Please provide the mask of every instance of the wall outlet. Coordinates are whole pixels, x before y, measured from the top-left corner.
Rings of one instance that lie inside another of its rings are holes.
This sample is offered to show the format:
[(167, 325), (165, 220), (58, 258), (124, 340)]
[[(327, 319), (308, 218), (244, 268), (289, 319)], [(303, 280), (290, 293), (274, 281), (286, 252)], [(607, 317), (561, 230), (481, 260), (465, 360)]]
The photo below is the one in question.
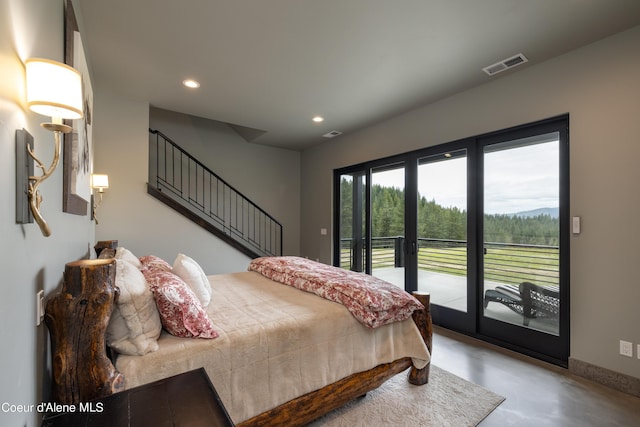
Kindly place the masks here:
[(620, 340), (620, 355), (622, 355), (628, 357), (633, 357), (633, 350), (632, 343), (627, 341)]
[(39, 326), (42, 322), (44, 318), (45, 309), (44, 306), (44, 290), (41, 290), (37, 292), (36, 297), (36, 326)]

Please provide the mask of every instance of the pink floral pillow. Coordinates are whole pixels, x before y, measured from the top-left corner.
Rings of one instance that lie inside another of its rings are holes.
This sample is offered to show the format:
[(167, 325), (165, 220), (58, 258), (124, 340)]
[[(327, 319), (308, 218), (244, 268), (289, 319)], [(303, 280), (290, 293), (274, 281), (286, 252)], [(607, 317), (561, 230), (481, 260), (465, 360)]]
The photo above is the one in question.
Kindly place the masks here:
[(168, 271), (147, 269), (143, 269), (142, 271), (154, 295), (163, 326), (171, 335), (188, 338), (194, 337), (205, 338), (216, 338), (218, 334), (198, 299), (186, 283), (176, 275)]
[(156, 256), (152, 255), (146, 255), (148, 256), (143, 256), (139, 258), (141, 265), (140, 270), (158, 270), (170, 272), (172, 270), (172, 266), (164, 260)]

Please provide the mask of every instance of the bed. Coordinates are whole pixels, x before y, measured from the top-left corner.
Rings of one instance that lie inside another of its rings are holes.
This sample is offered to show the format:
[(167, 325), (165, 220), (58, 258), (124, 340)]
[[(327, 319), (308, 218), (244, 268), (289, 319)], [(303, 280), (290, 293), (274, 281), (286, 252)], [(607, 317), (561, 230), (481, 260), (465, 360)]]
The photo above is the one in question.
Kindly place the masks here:
[[(204, 309), (213, 329), (204, 329), (203, 336), (188, 338), (173, 335), (167, 331), (164, 319), (159, 337), (147, 340), (154, 347), (138, 353), (112, 355), (114, 370), (107, 375), (117, 380), (108, 392), (136, 386), (201, 367), (205, 368), (233, 421), (239, 426), (268, 425), (303, 425), (378, 387), (390, 377), (408, 370), (408, 380), (417, 386), (428, 382), (432, 330), (428, 295), (418, 293), (412, 300), (419, 300), (418, 309), (409, 308), (410, 312), (406, 319), (398, 321), (386, 319), (386, 314), (370, 319), (368, 314), (354, 312), (348, 303), (337, 303), (328, 298), (326, 285), (314, 290), (298, 286), (301, 279), (297, 274), (286, 271), (272, 271), (274, 277), (266, 277), (264, 270), (269, 270), (259, 260), (243, 272), (205, 276), (210, 288), (209, 303)], [(341, 269), (311, 263), (314, 277), (343, 273)], [(293, 257), (272, 257), (269, 261), (306, 264), (309, 260)], [(102, 260), (117, 258), (115, 250), (108, 249), (99, 254)], [(54, 325), (52, 329), (52, 353), (61, 338)], [(104, 324), (107, 313), (100, 313), (95, 323)], [(145, 278), (153, 290), (154, 277), (145, 273)], [(103, 342), (111, 342), (107, 331)], [(282, 284), (281, 279), (299, 283)], [(116, 259), (116, 266), (123, 265), (123, 261)], [(121, 290), (120, 299), (127, 294)], [(172, 271), (176, 271), (177, 257)], [(199, 295), (197, 286), (193, 295)], [(112, 317), (119, 313), (116, 307)], [(163, 304), (157, 299), (158, 308)]]

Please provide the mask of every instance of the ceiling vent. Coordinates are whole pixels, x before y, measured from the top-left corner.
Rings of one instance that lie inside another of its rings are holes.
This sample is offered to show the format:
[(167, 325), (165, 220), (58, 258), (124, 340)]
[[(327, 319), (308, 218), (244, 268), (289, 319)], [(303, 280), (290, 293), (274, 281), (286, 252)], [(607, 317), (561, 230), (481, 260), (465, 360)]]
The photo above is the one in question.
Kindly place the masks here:
[(483, 70), (487, 75), (492, 76), (496, 74), (506, 70), (522, 64), (528, 62), (528, 59), (521, 53), (498, 62), (489, 66), (483, 68)]
[(342, 132), (334, 130), (335, 131), (331, 131), (323, 135), (322, 136), (326, 138), (333, 138), (342, 134)]

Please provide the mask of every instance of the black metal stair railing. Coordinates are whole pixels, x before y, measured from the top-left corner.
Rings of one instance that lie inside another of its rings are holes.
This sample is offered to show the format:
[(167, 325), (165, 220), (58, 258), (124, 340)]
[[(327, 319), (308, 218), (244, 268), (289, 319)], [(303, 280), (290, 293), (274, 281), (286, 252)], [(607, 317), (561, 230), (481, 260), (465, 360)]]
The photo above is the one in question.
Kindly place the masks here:
[(149, 164), (148, 193), (154, 196), (251, 257), (282, 255), (282, 225), (266, 212), (159, 131), (149, 129)]

